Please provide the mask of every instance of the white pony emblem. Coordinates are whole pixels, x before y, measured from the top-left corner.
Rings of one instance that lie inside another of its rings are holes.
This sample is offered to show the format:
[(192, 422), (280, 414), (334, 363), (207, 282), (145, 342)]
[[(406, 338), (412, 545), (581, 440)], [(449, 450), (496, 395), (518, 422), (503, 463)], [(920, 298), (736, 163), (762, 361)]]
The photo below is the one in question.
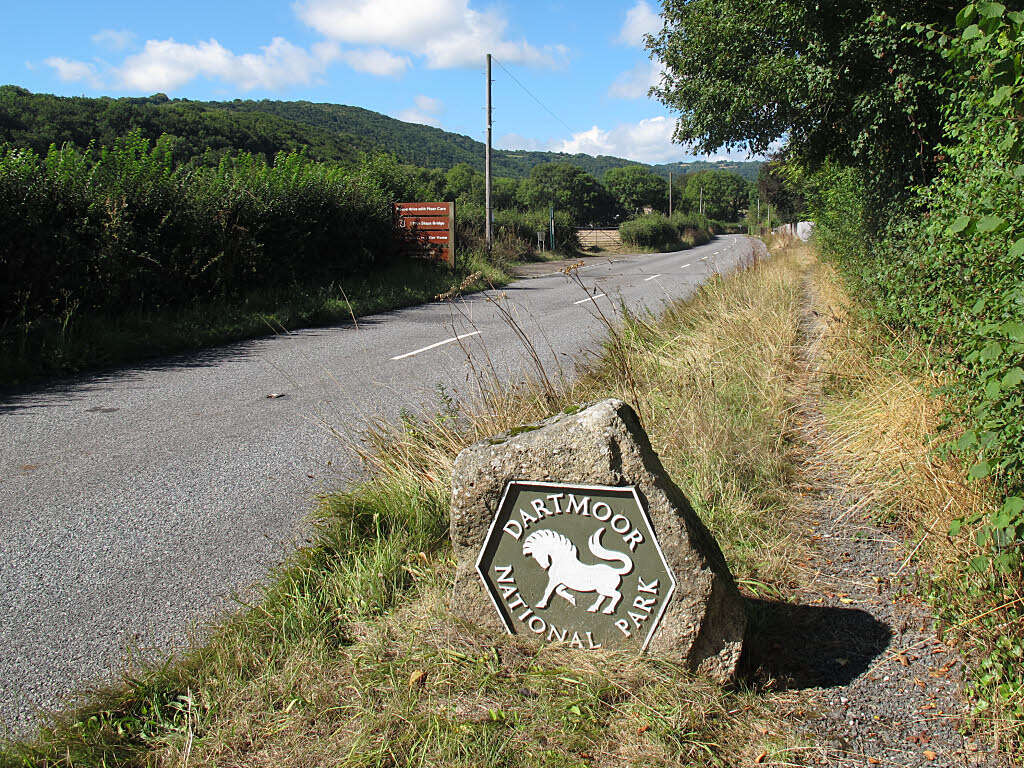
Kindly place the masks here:
[(587, 565), (579, 561), (577, 548), (569, 539), (553, 530), (545, 529), (530, 534), (523, 543), (523, 554), (534, 558), (540, 566), (548, 572), (549, 580), (542, 599), (536, 604), (536, 608), (547, 608), (553, 593), (557, 593), (572, 605), (576, 604), (575, 596), (567, 590), (598, 593), (597, 600), (588, 608), (587, 612), (596, 612), (607, 597), (610, 601), (603, 609), (603, 614), (612, 614), (623, 597), (619, 589), (623, 576), (633, 569), (632, 560), (625, 554), (605, 549), (600, 542), (605, 529), (601, 527), (590, 536), (588, 543), (591, 553), (599, 559), (607, 561), (618, 561), (622, 564), (618, 567), (602, 564)]

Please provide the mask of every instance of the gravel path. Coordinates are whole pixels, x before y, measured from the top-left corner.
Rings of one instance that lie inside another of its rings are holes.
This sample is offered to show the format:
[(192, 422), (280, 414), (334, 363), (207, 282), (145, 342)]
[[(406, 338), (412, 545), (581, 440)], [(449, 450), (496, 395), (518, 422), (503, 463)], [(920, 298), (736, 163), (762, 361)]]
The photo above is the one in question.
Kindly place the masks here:
[[(817, 748), (805, 757), (806, 763), (835, 766), (1007, 766), (1008, 758), (959, 733), (968, 706), (959, 694), (964, 671), (961, 655), (938, 639), (929, 608), (913, 594), (913, 544), (875, 524), (838, 472), (808, 462), (802, 472), (808, 505), (807, 524), (814, 545), (804, 586), (798, 590), (799, 604), (778, 612), (775, 630), (790, 637), (775, 666), (782, 683), (804, 691), (805, 725)], [(812, 298), (808, 292), (805, 319), (801, 402), (798, 408), (801, 437), (808, 455), (815, 452), (825, 433), (818, 365), (823, 324), (811, 309)]]

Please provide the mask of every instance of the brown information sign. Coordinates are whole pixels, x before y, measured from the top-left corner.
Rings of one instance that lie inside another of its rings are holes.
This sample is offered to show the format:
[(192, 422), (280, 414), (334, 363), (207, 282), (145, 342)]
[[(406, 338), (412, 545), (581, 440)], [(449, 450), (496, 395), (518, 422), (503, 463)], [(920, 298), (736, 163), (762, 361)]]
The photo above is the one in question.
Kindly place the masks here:
[(455, 242), (455, 204), (451, 202), (406, 202), (393, 204), (393, 212), (395, 223), (401, 235), (401, 245), (404, 252), (413, 256), (443, 260), (454, 266)]
[(564, 642), (578, 648), (630, 648), (644, 650), (653, 636), (675, 588), (675, 578), (667, 564), (642, 501), (633, 487), (584, 486), (542, 482), (514, 481), (508, 484), (477, 559), (477, 570), (508, 632), (534, 636), (549, 642)]

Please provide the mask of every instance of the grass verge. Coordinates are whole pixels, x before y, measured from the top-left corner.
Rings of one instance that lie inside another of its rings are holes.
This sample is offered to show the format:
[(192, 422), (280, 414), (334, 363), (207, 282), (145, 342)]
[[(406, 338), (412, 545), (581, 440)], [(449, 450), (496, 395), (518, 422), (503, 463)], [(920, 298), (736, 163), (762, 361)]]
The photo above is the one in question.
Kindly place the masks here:
[(794, 416), (784, 389), (793, 372), (798, 333), (803, 266), (791, 257), (762, 262), (727, 279), (716, 277), (689, 302), (669, 307), (663, 317), (631, 317), (611, 331), (604, 353), (574, 382), (533, 381), (512, 388), (479, 378), (477, 394), (463, 402), (448, 401), (435, 417), (372, 427), (364, 454), (369, 480), (347, 493), (326, 497), (315, 514), (316, 544), (295, 554), (273, 577), (262, 600), (219, 623), (190, 653), (134, 670), (115, 686), (90, 693), (79, 707), (55, 714), (33, 739), (5, 744), (0, 762), (6, 765), (222, 765), (457, 766), (725, 765), (787, 763), (805, 747), (793, 726), (797, 702), (787, 694), (744, 683), (723, 690), (668, 664), (624, 653), (588, 654), (562, 647), (536, 648), (515, 637), (486, 635), (449, 617), (445, 609), (453, 568), (447, 536), (450, 471), (456, 452), (473, 441), (587, 400), (616, 395), (634, 403), (670, 473), (718, 538), (736, 576), (748, 594), (784, 597), (795, 579), (803, 545), (786, 512), (797, 503), (789, 489), (788, 440)]
[[(1003, 577), (989, 569), (973, 570), (970, 562), (982, 552), (973, 534), (998, 503), (998, 490), (987, 482), (968, 481), (965, 466), (944, 456), (937, 448), (957, 432), (939, 434), (944, 402), (935, 394), (944, 382), (944, 373), (933, 364), (930, 348), (919, 339), (876, 324), (852, 301), (836, 271), (826, 263), (815, 273), (816, 310), (824, 323), (825, 414), (829, 437), (817, 460), (842, 469), (866, 503), (882, 521), (900, 526), (915, 548), (914, 556), (922, 573), (917, 591), (928, 599), (938, 618), (936, 629), (948, 644), (961, 647), (973, 666), (973, 674), (966, 689), (974, 704), (975, 727), (988, 730), (996, 744), (1011, 752), (1024, 747), (1024, 584), (1019, 573)], [(975, 527), (966, 524), (958, 536), (949, 536), (951, 522), (958, 519), (977, 520)]]
[[(24, 384), (36, 379), (70, 374), (274, 334), (285, 328), (313, 327), (348, 321), (356, 317), (422, 303), (454, 289), (479, 290), (489, 285), (500, 285), (510, 279), (506, 271), (473, 254), (455, 270), (416, 259), (400, 262), (379, 270), (370, 277), (354, 277), (326, 286), (283, 285), (252, 293), (238, 300), (199, 304), (153, 312), (124, 314), (110, 317), (68, 314), (62, 322), (41, 323), (15, 329), (0, 329), (0, 387)], [(479, 277), (464, 285), (466, 277), (478, 273)]]

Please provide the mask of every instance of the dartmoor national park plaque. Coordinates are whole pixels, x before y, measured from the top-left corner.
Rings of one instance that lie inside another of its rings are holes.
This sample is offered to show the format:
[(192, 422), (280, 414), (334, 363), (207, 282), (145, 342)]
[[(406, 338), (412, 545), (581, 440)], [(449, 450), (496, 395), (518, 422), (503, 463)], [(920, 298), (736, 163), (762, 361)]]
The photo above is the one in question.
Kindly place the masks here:
[(548, 641), (560, 641), (579, 648), (646, 648), (675, 588), (675, 580), (663, 556), (646, 513), (634, 488), (512, 481), (507, 486), (477, 561), (477, 570), (507, 631), (514, 634), (532, 634)]
[(677, 661), (716, 681), (725, 682), (735, 674), (746, 625), (744, 605), (717, 542), (664, 469), (633, 409), (621, 400), (609, 399), (489, 438), (465, 449), (458, 455), (453, 472), (451, 536), (457, 563), (450, 610), (465, 620), (497, 632), (510, 633), (542, 643), (559, 643), (582, 651), (629, 650)]

